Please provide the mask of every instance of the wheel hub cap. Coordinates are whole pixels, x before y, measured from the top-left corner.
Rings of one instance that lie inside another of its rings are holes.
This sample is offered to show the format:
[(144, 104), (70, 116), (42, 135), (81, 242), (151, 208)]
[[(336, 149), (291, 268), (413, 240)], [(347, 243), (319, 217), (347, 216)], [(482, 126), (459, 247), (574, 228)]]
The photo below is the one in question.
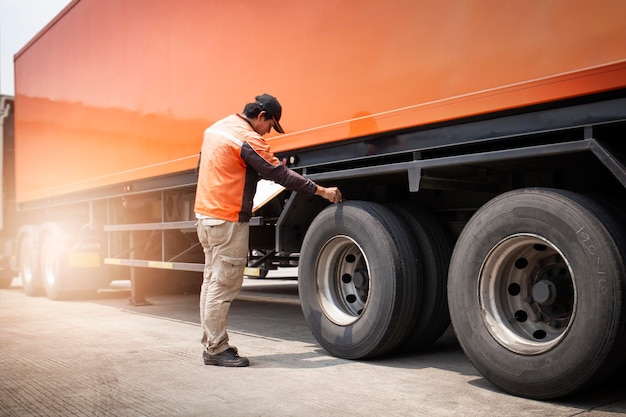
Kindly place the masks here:
[(529, 355), (542, 353), (551, 349), (561, 341), (567, 332), (575, 312), (576, 296), (573, 275), (566, 259), (553, 244), (540, 236), (529, 234), (515, 234), (504, 239), (494, 246), (482, 265), (478, 283), (479, 301), (485, 324), (493, 338), (504, 347), (514, 352)]
[(316, 268), (317, 286), (317, 292), (320, 304), (326, 316), (330, 320), (336, 324), (347, 326), (357, 321), (365, 309), (368, 301), (370, 284), (369, 275), (369, 269), (366, 257), (358, 244), (352, 239), (346, 236), (336, 236), (329, 240), (321, 250)]

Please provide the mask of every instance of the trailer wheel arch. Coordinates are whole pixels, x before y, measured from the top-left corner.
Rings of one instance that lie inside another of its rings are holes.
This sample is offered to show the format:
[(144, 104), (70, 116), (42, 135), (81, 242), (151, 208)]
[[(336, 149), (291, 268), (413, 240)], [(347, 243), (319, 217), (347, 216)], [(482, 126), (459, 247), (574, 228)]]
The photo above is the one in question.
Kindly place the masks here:
[[(451, 261), (448, 285), (450, 311), (453, 325), (461, 346), (476, 368), (490, 381), (505, 391), (520, 396), (537, 399), (558, 398), (595, 384), (607, 377), (626, 360), (626, 314), (624, 296), (626, 288), (624, 235), (619, 226), (603, 207), (588, 198), (566, 191), (547, 189), (522, 189), (500, 195), (483, 206), (469, 221), (458, 240)], [(514, 274), (520, 274), (520, 281), (533, 275), (520, 272), (535, 265), (535, 284), (543, 281), (541, 273), (549, 273), (553, 265), (560, 290), (552, 290), (557, 296), (573, 302), (569, 317), (562, 307), (560, 314), (550, 314), (552, 308), (535, 300), (549, 295), (550, 289), (541, 285), (537, 291), (515, 281)], [(526, 287), (533, 305), (541, 304), (535, 319), (545, 320), (549, 325), (543, 328), (541, 322), (533, 323), (527, 305), (518, 300)], [(547, 255), (532, 254), (534, 246)], [(529, 265), (517, 261), (531, 258)], [(571, 295), (567, 283), (571, 281)], [(556, 330), (550, 335), (550, 326)]]

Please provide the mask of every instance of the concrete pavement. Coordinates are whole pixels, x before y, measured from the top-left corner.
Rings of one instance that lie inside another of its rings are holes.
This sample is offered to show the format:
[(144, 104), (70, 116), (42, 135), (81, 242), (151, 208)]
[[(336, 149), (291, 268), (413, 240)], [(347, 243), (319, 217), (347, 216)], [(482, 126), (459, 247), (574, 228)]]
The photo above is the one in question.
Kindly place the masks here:
[(129, 290), (122, 284), (89, 299), (59, 302), (24, 296), (18, 282), (10, 289), (0, 291), (0, 416), (499, 416), (616, 416), (626, 413), (626, 378), (560, 402), (538, 402), (503, 394), (478, 374), (459, 348), (452, 332), (448, 332), (430, 351), (413, 355), (393, 356), (367, 361), (349, 361), (331, 357), (317, 345), (306, 326), (298, 303), (296, 282), (292, 280), (246, 280), (244, 290), (231, 309), (230, 336), (242, 354), (250, 358), (251, 366), (247, 368), (224, 368), (203, 365), (201, 357), (200, 332), (196, 294), (147, 297), (154, 305), (138, 307), (127, 304)]

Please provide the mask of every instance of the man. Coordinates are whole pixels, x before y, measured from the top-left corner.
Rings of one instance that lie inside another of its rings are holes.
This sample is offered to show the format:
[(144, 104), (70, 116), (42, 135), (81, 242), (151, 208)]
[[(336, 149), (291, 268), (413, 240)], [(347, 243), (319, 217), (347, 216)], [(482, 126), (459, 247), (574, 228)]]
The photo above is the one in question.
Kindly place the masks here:
[(199, 169), (197, 190), (194, 210), (198, 219), (197, 232), (205, 254), (205, 265), (200, 300), (200, 315), (203, 332), (202, 342), (205, 346), (203, 357), (204, 363), (221, 366), (249, 366), (249, 359), (239, 356), (236, 348), (228, 344), (227, 317), (231, 303), (241, 289), (248, 250), (249, 224), (257, 181), (261, 177), (271, 180), (293, 191), (318, 195), (334, 203), (339, 203), (343, 199), (337, 187), (322, 187), (294, 172), (276, 158), (263, 138), (273, 128), (280, 133), (285, 133), (279, 123), (283, 109), (276, 98), (268, 94), (263, 94), (256, 97), (254, 102), (246, 104), (242, 114), (233, 114), (215, 123), (204, 132)]

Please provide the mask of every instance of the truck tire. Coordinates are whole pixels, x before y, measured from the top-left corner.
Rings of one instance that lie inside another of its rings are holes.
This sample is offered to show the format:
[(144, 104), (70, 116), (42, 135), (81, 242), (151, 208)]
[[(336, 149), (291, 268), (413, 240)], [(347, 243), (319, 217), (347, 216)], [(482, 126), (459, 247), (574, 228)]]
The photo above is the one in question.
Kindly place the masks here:
[(388, 352), (405, 339), (413, 325), (421, 295), (421, 281), (414, 260), (414, 246), (410, 235), (402, 223), (390, 209), (375, 203), (354, 201), (327, 207), (314, 219), (304, 238), (299, 267), (299, 292), (303, 313), (309, 327), (320, 345), (334, 356), (350, 359), (356, 359), (370, 357)]
[(448, 285), (450, 311), (453, 326), (461, 346), (476, 368), (491, 382), (508, 393), (535, 399), (551, 399), (561, 397), (600, 382), (623, 364), (626, 354), (624, 294), (626, 276), (623, 230), (602, 206), (587, 198), (573, 193), (550, 189), (524, 189), (506, 193), (495, 198), (484, 206), (471, 218), (458, 239), (451, 261)]
[(64, 263), (62, 258), (65, 246), (64, 239), (61, 231), (55, 224), (47, 224), (42, 227), (42, 231), (40, 235), (40, 259), (39, 263), (45, 291), (48, 298), (52, 300), (58, 300), (63, 298), (68, 294), (64, 289), (64, 268), (61, 267)]
[(423, 280), (423, 291), (422, 302), (416, 317), (416, 322), (411, 330), (408, 338), (401, 346), (402, 350), (409, 351), (415, 351), (429, 346), (441, 337), (450, 325), (450, 319), (447, 301), (447, 278), (453, 243), (450, 234), (443, 227), (436, 217), (427, 211), (415, 206), (402, 205), (393, 207), (394, 210), (404, 222), (415, 240), (417, 257), (415, 259)]
[(23, 226), (18, 233), (18, 261), (19, 277), (22, 282), (24, 291), (27, 296), (38, 296), (42, 294), (42, 285), (38, 262), (38, 244), (37, 246), (38, 234), (37, 229), (33, 226)]

